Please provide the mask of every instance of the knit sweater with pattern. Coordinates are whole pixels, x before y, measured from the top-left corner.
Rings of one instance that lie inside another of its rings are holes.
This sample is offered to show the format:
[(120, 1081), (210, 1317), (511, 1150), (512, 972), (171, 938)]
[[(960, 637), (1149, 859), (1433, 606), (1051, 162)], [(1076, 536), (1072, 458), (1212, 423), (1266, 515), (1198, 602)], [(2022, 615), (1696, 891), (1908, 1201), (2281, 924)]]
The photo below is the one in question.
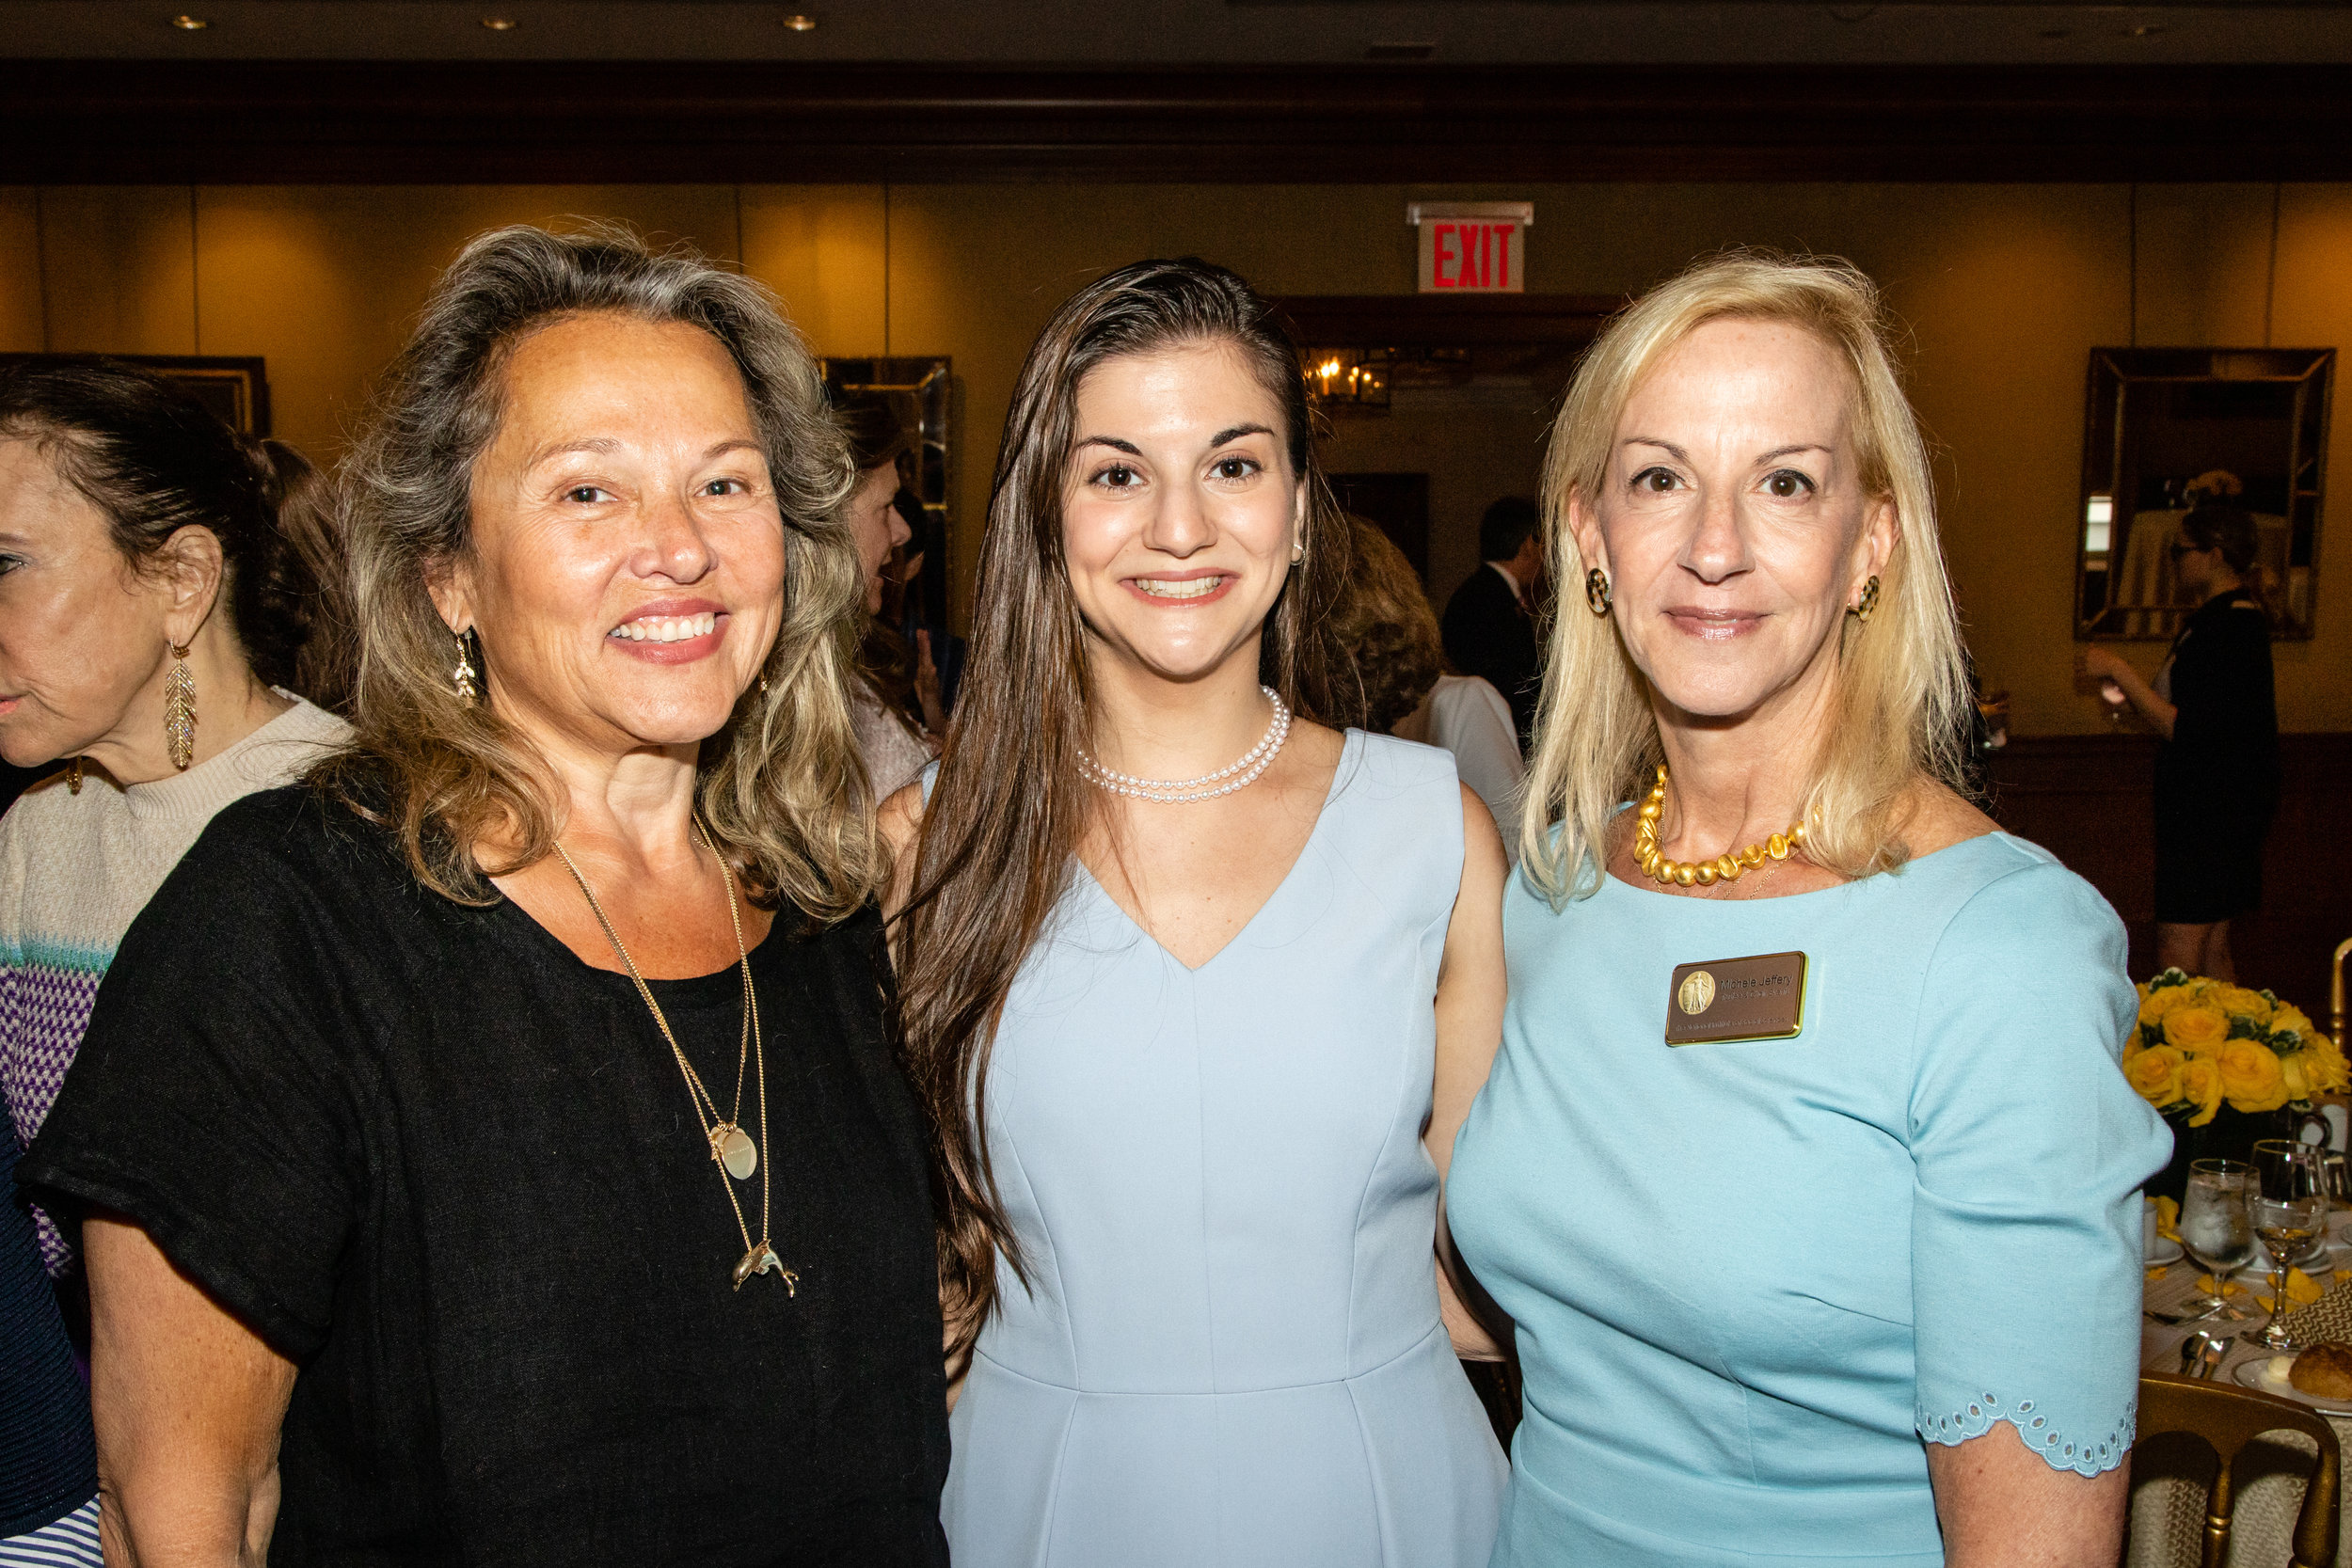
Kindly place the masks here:
[[(350, 733), (341, 720), (298, 698), (294, 706), (187, 771), (123, 789), (94, 774), (73, 794), (63, 772), (29, 788), (0, 820), (0, 1088), (20, 1146), (29, 1147), (55, 1099), (87, 1025), (96, 991), (130, 924), (219, 810), (243, 796), (291, 783)], [(72, 1259), (71, 1248), (47, 1215), (34, 1210), (43, 1263), (53, 1276), (63, 1274)]]

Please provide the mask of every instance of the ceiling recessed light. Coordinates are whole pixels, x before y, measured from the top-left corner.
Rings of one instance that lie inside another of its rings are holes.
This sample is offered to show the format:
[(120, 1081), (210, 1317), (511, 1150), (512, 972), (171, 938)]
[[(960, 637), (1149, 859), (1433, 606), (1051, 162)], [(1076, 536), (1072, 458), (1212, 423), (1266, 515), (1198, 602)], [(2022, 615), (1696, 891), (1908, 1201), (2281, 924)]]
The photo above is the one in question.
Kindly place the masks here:
[(209, 24), (205, 19), (183, 13), (172, 18), (171, 24), (178, 29), (192, 32), (205, 29)]
[(2122, 36), (2144, 40), (2153, 38), (2167, 31), (2165, 24), (2150, 23), (2131, 25), (2122, 29)]
[(783, 25), (797, 33), (806, 33), (815, 31), (819, 24), (815, 17), (802, 13), (793, 13), (783, 18)]
[(501, 17), (483, 17), (479, 24), (485, 29), (497, 32), (515, 30), (516, 24), (513, 19)]

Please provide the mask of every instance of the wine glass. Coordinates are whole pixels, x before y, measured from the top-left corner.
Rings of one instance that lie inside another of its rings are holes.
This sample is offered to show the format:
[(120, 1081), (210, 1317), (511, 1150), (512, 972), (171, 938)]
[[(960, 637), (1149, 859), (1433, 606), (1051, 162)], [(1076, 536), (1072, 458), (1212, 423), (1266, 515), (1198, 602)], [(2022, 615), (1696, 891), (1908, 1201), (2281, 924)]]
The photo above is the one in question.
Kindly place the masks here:
[[(2279, 1162), (2296, 1160), (2305, 1153), (2320, 1164), (2320, 1192), (2325, 1196), (2328, 1192), (2324, 1148), (2296, 1139), (2262, 1139), (2252, 1144), (2250, 1157), (2254, 1172), (2249, 1194), (2258, 1194), (2264, 1188), (2266, 1176), (2279, 1168)], [(2290, 1266), (2301, 1266), (2306, 1260), (2316, 1257), (2325, 1239), (2325, 1217), (2322, 1226), (2303, 1250), (2286, 1260)]]
[(2247, 1202), (2252, 1227), (2276, 1269), (2270, 1321), (2259, 1331), (2248, 1331), (2242, 1338), (2275, 1354), (2295, 1354), (2303, 1348), (2280, 1323), (2287, 1307), (2286, 1278), (2295, 1259), (2303, 1254), (2324, 1228), (2328, 1213), (2324, 1171), (2315, 1147), (2278, 1142), (2272, 1147), (2257, 1145), (2253, 1186)]
[(2215, 1279), (2215, 1293), (2194, 1299), (2195, 1318), (2220, 1316), (2242, 1322), (2245, 1316), (2229, 1307), (2225, 1299), (2230, 1276), (2254, 1259), (2254, 1242), (2247, 1198), (2252, 1182), (2252, 1167), (2243, 1162), (2224, 1159), (2201, 1159), (2192, 1163), (2178, 1223), (2181, 1243), (2193, 1261)]

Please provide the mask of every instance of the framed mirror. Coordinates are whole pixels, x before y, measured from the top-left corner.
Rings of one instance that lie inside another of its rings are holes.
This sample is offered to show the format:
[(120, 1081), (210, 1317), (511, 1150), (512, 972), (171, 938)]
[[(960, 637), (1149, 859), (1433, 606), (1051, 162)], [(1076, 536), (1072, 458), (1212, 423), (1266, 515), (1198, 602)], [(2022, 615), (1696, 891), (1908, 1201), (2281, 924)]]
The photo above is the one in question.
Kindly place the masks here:
[(2244, 507), (2256, 521), (2257, 558), (2249, 578), (2269, 609), (2274, 638), (2306, 640), (2312, 636), (2334, 349), (2096, 348), (2090, 352), (2081, 497), (2074, 520), (2077, 532), (2076, 639), (2169, 640), (2196, 607), (2180, 603), (2173, 551), (2182, 516), (2201, 499)]

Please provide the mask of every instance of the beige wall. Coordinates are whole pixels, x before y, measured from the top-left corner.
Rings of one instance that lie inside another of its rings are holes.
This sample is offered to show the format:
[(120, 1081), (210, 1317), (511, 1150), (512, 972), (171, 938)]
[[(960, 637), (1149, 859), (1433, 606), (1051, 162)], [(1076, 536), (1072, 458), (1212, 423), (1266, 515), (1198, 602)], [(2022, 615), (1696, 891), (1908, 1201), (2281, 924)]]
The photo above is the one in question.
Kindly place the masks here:
[[(813, 186), (0, 188), (0, 348), (266, 356), (278, 434), (325, 458), (337, 454), (361, 405), (368, 378), (394, 349), (433, 276), (469, 235), (496, 223), (600, 215), (692, 242), (773, 285), (820, 353), (948, 353), (961, 378), (960, 554), (968, 571), (1010, 385), (1030, 340), (1061, 297), (1097, 272), (1146, 254), (1198, 253), (1237, 267), (1269, 293), (1403, 293), (1414, 285), (1406, 200), (1429, 196), (1531, 198), (1537, 207), (1527, 277), (1537, 293), (1634, 291), (1699, 254), (1736, 242), (1841, 252), (1873, 272), (1909, 329), (1914, 395), (1938, 448), (1947, 550), (1987, 682), (2011, 688), (2020, 734), (2101, 729), (2098, 705), (2073, 690), (2069, 609), (2086, 351), (2105, 343), (2257, 343), (2300, 346), (2340, 344), (2352, 335), (2352, 186), (1514, 185), (1516, 186)], [(2338, 482), (2313, 641), (2278, 646), (2281, 721), (2292, 730), (2352, 727), (2352, 422), (2337, 419), (2328, 459)]]

